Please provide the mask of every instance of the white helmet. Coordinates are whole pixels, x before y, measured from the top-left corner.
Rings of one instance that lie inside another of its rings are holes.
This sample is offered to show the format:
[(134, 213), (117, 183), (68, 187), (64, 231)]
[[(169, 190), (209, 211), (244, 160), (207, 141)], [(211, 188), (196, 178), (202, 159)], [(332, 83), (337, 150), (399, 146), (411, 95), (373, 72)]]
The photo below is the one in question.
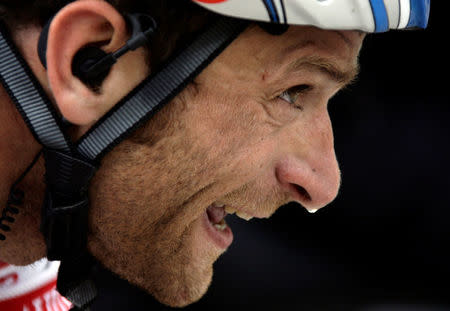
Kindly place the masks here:
[(238, 18), (292, 25), (310, 25), (326, 29), (353, 30), (360, 30), (366, 32), (383, 32), (392, 29), (400, 29), (416, 27), (425, 28), (428, 21), (430, 0), (303, 0), (192, 0), (209, 10), (220, 14)]

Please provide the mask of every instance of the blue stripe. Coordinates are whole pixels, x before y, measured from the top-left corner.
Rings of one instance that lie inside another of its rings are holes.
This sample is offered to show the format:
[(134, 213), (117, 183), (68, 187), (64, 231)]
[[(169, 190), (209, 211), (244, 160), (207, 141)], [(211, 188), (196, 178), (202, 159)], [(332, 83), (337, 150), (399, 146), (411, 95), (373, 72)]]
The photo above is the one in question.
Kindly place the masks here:
[[(383, 0), (370, 0), (371, 5), (375, 23), (375, 32), (384, 32), (389, 30), (389, 21), (386, 9)], [(392, 0), (387, 0), (390, 1)]]
[(430, 0), (410, 0), (410, 8), (411, 6), (410, 18), (407, 27), (415, 27), (426, 28), (428, 22), (430, 7)]
[(273, 4), (272, 0), (264, 0), (265, 3), (267, 8), (270, 10), (269, 13), (271, 17), (272, 21), (277, 22), (279, 22), (274, 4)]

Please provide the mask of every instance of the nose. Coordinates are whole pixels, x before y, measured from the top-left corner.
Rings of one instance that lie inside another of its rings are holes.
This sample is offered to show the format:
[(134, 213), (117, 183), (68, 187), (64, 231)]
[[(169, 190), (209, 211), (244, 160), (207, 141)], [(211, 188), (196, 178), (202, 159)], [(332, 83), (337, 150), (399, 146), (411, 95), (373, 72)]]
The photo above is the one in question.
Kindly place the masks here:
[(326, 110), (308, 122), (304, 122), (300, 125), (290, 131), (286, 138), (283, 148), (284, 151), (275, 165), (275, 172), (277, 180), (283, 189), (288, 192), (291, 199), (298, 202), (310, 211), (314, 211), (325, 206), (336, 198), (340, 185), (340, 172), (334, 149), (334, 142), (331, 122), (327, 111)]

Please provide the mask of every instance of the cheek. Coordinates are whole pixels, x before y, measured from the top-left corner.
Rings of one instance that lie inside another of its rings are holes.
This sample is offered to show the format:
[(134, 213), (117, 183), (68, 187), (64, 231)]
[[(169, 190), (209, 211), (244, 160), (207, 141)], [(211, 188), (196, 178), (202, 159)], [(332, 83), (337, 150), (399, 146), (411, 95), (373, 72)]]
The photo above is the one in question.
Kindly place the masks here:
[(223, 174), (230, 174), (236, 177), (245, 174), (254, 168), (258, 169), (270, 160), (272, 154), (277, 145), (274, 135), (278, 129), (268, 119), (267, 114), (259, 103), (253, 102), (243, 96), (231, 96), (225, 92), (217, 92), (214, 97), (211, 95), (204, 98), (199, 98), (195, 106), (187, 116), (190, 124), (187, 141), (192, 142), (196, 149), (205, 150), (208, 161), (219, 176)]

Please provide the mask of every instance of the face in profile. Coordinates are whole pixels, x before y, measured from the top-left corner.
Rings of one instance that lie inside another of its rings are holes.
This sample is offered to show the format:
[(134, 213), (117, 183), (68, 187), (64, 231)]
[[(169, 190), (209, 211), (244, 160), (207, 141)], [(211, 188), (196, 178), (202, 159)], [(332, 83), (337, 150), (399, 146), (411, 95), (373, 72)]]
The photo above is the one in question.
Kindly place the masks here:
[(212, 279), (213, 263), (231, 245), (233, 238), (232, 229), (226, 223), (225, 216), (230, 213), (245, 219), (269, 217), (282, 205), (294, 200), (309, 210), (316, 210), (331, 202), (337, 195), (340, 183), (340, 173), (334, 151), (332, 127), (327, 110), (328, 100), (357, 75), (357, 59), (364, 35), (357, 32), (320, 30), (313, 27), (291, 27), (281, 36), (272, 36), (256, 26), (252, 26), (243, 33), (221, 54), (180, 94), (131, 137), (122, 143), (106, 156), (92, 184), (89, 247), (91, 252), (107, 267), (132, 283), (146, 290), (163, 303), (173, 306), (184, 306), (197, 300), (205, 293)]

